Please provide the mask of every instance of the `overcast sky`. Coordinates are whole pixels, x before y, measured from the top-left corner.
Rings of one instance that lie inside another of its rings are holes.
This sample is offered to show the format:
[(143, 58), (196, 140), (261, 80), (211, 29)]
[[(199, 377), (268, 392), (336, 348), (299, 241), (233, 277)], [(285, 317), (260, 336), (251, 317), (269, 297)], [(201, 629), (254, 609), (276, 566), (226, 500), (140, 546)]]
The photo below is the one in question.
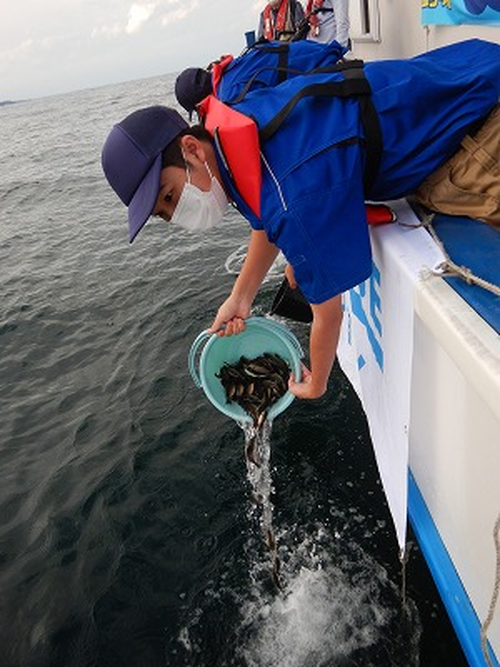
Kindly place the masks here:
[(204, 65), (226, 52), (237, 56), (245, 46), (244, 32), (257, 28), (259, 12), (265, 4), (264, 0), (10, 0), (3, 3), (0, 25), (0, 101), (44, 96), (178, 71), (188, 66)]

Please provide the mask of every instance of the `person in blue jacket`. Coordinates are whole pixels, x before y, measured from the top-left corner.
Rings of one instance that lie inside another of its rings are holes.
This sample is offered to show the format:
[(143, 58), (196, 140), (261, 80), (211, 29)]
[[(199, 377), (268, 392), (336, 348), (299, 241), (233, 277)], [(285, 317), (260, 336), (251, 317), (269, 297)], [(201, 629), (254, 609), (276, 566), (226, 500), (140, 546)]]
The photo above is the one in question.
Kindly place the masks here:
[[(408, 60), (393, 60), (318, 67), (294, 68), (283, 78), (284, 67), (275, 68), (279, 81), (268, 79), (270, 68), (262, 67), (251, 76), (246, 68), (248, 54), (230, 63), (214, 95), (210, 95), (198, 106), (204, 122), (191, 128), (176, 110), (165, 107), (150, 107), (134, 112), (112, 128), (103, 148), (102, 161), (105, 176), (129, 211), (129, 233), (131, 242), (152, 214), (196, 232), (218, 224), (230, 201), (242, 212), (252, 227), (246, 260), (229, 296), (220, 307), (209, 331), (229, 336), (243, 331), (256, 293), (280, 249), (290, 263), (289, 280), (298, 284), (311, 305), (313, 316), (310, 333), (309, 364), (299, 383), (291, 377), (288, 389), (299, 398), (315, 398), (324, 394), (335, 357), (342, 318), (341, 294), (369, 277), (372, 266), (364, 200), (382, 201), (409, 195), (426, 177), (454, 154), (464, 136), (480, 125), (498, 103), (500, 92), (500, 45), (475, 39), (435, 50)], [(297, 47), (316, 53), (331, 46), (299, 41), (288, 45), (292, 60)]]

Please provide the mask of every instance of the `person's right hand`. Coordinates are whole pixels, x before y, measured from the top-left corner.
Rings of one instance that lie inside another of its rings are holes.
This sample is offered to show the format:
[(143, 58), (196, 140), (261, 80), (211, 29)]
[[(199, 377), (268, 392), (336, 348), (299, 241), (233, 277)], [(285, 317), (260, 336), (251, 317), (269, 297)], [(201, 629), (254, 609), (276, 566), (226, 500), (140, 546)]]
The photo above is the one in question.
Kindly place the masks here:
[(208, 333), (215, 333), (219, 336), (228, 336), (238, 334), (245, 330), (246, 326), (244, 321), (250, 314), (250, 306), (243, 305), (233, 297), (231, 295), (220, 307), (214, 320), (211, 326), (208, 330)]

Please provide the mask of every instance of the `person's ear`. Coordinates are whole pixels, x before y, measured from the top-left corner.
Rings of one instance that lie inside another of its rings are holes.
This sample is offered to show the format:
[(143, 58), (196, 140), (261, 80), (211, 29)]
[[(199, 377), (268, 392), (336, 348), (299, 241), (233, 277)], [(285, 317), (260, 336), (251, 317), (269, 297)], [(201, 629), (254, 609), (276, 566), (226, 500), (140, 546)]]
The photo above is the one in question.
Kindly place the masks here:
[(180, 144), (185, 156), (188, 161), (196, 159), (200, 160), (203, 164), (206, 160), (206, 153), (203, 146), (202, 142), (195, 137), (188, 134), (181, 137)]

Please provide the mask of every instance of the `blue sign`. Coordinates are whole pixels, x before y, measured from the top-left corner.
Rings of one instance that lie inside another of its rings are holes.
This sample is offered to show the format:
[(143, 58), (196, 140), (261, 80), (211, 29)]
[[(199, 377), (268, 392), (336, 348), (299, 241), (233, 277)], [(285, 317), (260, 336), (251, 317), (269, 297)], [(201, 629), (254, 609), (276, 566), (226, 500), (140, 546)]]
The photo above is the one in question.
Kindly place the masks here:
[[(379, 368), (383, 371), (384, 361), (384, 356), (381, 342), (382, 336), (382, 326), (380, 318), (381, 309), (380, 288), (380, 271), (373, 263), (373, 270), (370, 278), (356, 287), (350, 290), (350, 301), (353, 314), (363, 326), (372, 351)], [(357, 362), (360, 369), (365, 365), (366, 361), (361, 354)]]
[(421, 0), (422, 6), (422, 25), (429, 25), (434, 24), (445, 25), (474, 24), (496, 25), (500, 25), (500, 0)]

